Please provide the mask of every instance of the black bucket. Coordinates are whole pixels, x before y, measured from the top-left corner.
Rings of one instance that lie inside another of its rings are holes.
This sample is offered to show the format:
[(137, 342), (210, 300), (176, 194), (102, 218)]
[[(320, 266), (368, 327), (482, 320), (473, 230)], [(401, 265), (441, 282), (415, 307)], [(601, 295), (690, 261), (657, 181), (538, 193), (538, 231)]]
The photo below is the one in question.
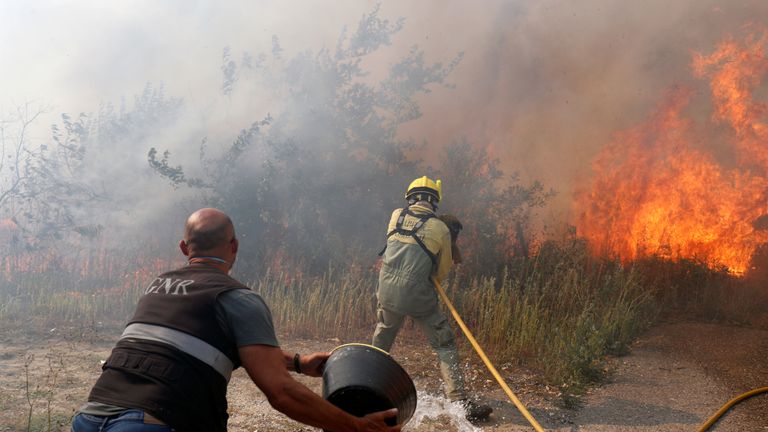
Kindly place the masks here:
[(371, 413), (396, 408), (398, 409), (397, 417), (387, 420), (388, 425), (404, 424), (413, 416), (417, 402), (416, 390), (412, 380), (405, 370), (386, 352), (373, 346), (362, 344), (348, 344), (340, 346), (333, 350), (326, 363), (323, 375), (323, 397), (334, 405), (355, 416), (361, 417)]

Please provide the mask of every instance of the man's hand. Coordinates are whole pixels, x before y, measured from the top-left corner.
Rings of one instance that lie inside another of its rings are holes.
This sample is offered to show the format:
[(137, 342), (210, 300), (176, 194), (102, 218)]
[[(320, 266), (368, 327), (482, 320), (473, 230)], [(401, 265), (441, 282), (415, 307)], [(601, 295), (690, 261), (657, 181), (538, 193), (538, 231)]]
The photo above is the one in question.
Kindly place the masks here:
[(402, 427), (401, 425), (391, 426), (386, 425), (385, 420), (397, 416), (397, 409), (394, 408), (389, 410), (369, 414), (361, 418), (360, 419), (360, 425), (357, 431), (364, 432), (377, 432), (381, 431), (390, 432), (396, 432), (400, 431)]
[(325, 364), (330, 354), (329, 352), (317, 352), (304, 356), (300, 356), (301, 364), (301, 372), (306, 375), (314, 377), (320, 377), (322, 376)]

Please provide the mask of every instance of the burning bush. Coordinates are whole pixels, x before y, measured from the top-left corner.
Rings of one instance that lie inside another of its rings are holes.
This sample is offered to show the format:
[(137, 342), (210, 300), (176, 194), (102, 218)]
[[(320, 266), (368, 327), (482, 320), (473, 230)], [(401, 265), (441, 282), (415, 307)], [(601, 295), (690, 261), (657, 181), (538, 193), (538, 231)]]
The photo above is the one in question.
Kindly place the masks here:
[[(736, 157), (735, 167), (722, 165), (707, 148), (709, 137), (699, 132), (684, 111), (689, 105), (693, 93), (686, 89), (671, 90), (657, 112), (644, 123), (624, 132), (616, 134), (612, 142), (603, 149), (593, 163), (594, 180), (576, 199), (578, 234), (588, 239), (594, 252), (629, 260), (655, 255), (675, 259), (694, 259), (706, 262), (713, 267), (725, 266), (734, 274), (743, 274), (748, 270), (751, 257), (760, 245), (768, 241), (768, 232), (760, 227), (759, 221), (765, 216), (768, 186), (768, 154), (765, 145), (768, 135), (765, 119), (765, 104), (752, 98), (768, 68), (765, 52), (768, 33), (762, 29), (740, 43), (732, 39), (723, 42), (710, 55), (694, 54), (693, 69), (696, 77), (709, 79), (714, 123), (722, 122), (731, 128), (727, 143)], [(710, 131), (717, 126), (708, 123), (703, 130)]]

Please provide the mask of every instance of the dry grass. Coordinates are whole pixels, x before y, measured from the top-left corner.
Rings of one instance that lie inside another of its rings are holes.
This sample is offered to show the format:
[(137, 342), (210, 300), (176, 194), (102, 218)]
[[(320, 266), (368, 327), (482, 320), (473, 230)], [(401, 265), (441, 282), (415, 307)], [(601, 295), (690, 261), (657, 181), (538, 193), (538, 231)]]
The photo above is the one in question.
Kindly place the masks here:
[[(545, 244), (535, 258), (510, 262), (506, 270), (491, 276), (464, 275), (459, 270), (446, 285), (448, 294), (481, 344), (495, 362), (520, 364), (538, 370), (546, 382), (560, 386), (566, 394), (578, 394), (586, 385), (603, 377), (605, 356), (624, 354), (637, 336), (660, 318), (678, 317), (746, 323), (758, 310), (765, 310), (765, 293), (758, 297), (749, 287), (755, 285), (692, 261), (645, 260), (628, 265), (591, 258), (581, 242), (565, 245)], [(75, 271), (10, 271), (13, 280), (0, 280), (0, 320), (7, 329), (31, 316), (42, 330), (57, 326), (91, 329), (106, 326), (120, 327), (129, 316), (143, 287), (152, 277), (149, 271), (122, 273), (116, 278), (84, 278)], [(375, 297), (376, 276), (373, 272), (351, 268), (314, 278), (268, 273), (249, 284), (269, 303), (278, 331), (289, 337), (369, 341), (375, 320)]]

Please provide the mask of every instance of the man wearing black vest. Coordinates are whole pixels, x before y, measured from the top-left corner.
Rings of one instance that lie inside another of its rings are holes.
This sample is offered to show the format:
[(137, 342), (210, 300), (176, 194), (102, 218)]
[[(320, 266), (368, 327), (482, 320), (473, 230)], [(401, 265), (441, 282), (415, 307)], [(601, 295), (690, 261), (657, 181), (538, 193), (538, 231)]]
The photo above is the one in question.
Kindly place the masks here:
[[(449, 399), (460, 402), (466, 408), (466, 417), (472, 421), (482, 420), (488, 417), (492, 410), (488, 405), (480, 404), (468, 398), (466, 393), (453, 331), (438, 305), (437, 295), (429, 277), (433, 277), (440, 283), (449, 273), (453, 261), (451, 231), (444, 221), (434, 215), (442, 196), (441, 183), (424, 176), (413, 181), (408, 188), (405, 195), (408, 205), (404, 208), (394, 210), (389, 222), (386, 247), (380, 253), (383, 257), (377, 289), (377, 322), (371, 344), (386, 351), (390, 350), (406, 316), (410, 316), (419, 326), (438, 355), (446, 395)], [(460, 229), (460, 225), (457, 219), (450, 224)]]
[(92, 389), (87, 402), (73, 419), (73, 432), (108, 431), (130, 432), (135, 431), (219, 432), (227, 429), (227, 384), (234, 369), (242, 365), (252, 380), (264, 393), (273, 407), (297, 421), (331, 431), (399, 431), (401, 426), (387, 427), (384, 420), (396, 415), (396, 410), (380, 412), (361, 418), (352, 416), (332, 405), (292, 378), (288, 371), (319, 377), (329, 353), (318, 353), (302, 356), (281, 351), (275, 334), (270, 311), (260, 296), (228, 275), (235, 261), (239, 246), (230, 217), (218, 210), (206, 207), (193, 213), (186, 222), (184, 237), (179, 246), (188, 261), (187, 266), (160, 275), (146, 287), (133, 316), (103, 367), (103, 372)]

